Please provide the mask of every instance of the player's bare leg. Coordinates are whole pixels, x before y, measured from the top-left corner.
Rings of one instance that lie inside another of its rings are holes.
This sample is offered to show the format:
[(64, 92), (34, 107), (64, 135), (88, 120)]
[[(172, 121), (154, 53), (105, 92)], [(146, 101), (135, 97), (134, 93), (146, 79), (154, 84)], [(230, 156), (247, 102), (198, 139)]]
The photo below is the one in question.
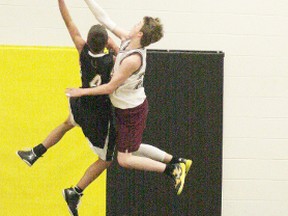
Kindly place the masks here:
[(71, 120), (71, 119), (70, 115), (66, 120), (52, 131), (50, 133), (44, 141), (30, 150), (20, 150), (16, 152), (19, 157), (29, 166), (32, 166), (49, 148), (53, 146), (60, 141), (65, 134), (74, 127), (74, 126)]
[(154, 160), (162, 162), (166, 164), (171, 163), (169, 164), (184, 163), (185, 165), (186, 169), (186, 175), (187, 175), (193, 163), (191, 159), (187, 159), (179, 157), (175, 157), (168, 153), (156, 147), (149, 144), (144, 144), (142, 143), (137, 151), (132, 153), (133, 155), (143, 157), (147, 157)]
[(71, 215), (78, 215), (78, 207), (80, 203), (80, 199), (83, 195), (83, 193), (84, 189), (94, 181), (97, 177), (101, 175), (101, 173), (111, 165), (112, 161), (105, 161), (101, 159), (98, 159), (97, 161), (90, 165), (90, 166), (86, 171), (83, 176), (75, 187), (73, 187), (67, 188), (63, 190), (63, 195), (66, 202), (68, 206), (69, 212), (70, 210)]
[(48, 149), (53, 146), (60, 141), (65, 134), (75, 126), (72, 122), (71, 119), (70, 115), (65, 121), (53, 130), (50, 133), (45, 139), (42, 143), (45, 148)]
[(98, 159), (97, 161), (90, 165), (90, 167), (88, 168), (83, 176), (80, 180), (77, 185), (77, 187), (82, 189), (83, 190), (92, 182), (100, 175), (101, 175), (103, 171), (109, 167), (111, 165), (112, 161), (105, 161), (101, 159)]
[(185, 181), (186, 173), (186, 167), (184, 163), (177, 163), (169, 164), (171, 163), (166, 164), (146, 157), (142, 157), (136, 156), (131, 153), (125, 152), (127, 153), (119, 152), (118, 151), (118, 156), (117, 158), (119, 165), (123, 167), (128, 169), (132, 169), (148, 171), (156, 172), (160, 173), (164, 173), (173, 178), (173, 179), (175, 183), (175, 188), (177, 192), (177, 195), (180, 195), (183, 189)]

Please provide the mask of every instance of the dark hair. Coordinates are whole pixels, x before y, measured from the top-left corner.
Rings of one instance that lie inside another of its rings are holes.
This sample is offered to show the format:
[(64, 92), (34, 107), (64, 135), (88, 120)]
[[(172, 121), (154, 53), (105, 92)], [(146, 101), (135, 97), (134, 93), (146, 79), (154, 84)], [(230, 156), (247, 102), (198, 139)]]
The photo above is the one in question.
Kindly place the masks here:
[(87, 43), (92, 51), (96, 53), (98, 53), (102, 51), (105, 47), (107, 43), (108, 39), (108, 35), (107, 31), (103, 25), (98, 24), (91, 27), (88, 33)]
[(144, 22), (143, 26), (140, 31), (143, 32), (143, 35), (140, 42), (143, 47), (145, 47), (160, 40), (163, 36), (163, 26), (161, 23), (159, 18), (154, 18), (146, 16), (143, 18)]

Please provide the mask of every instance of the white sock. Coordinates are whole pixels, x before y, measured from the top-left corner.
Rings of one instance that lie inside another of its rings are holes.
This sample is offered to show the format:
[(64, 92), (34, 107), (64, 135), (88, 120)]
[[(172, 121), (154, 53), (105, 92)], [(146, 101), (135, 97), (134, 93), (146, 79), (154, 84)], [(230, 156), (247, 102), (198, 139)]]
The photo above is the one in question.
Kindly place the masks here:
[(163, 162), (166, 154), (166, 152), (158, 148), (148, 144), (144, 144), (142, 143), (137, 151), (132, 153), (132, 154), (136, 156), (145, 157), (158, 161)]

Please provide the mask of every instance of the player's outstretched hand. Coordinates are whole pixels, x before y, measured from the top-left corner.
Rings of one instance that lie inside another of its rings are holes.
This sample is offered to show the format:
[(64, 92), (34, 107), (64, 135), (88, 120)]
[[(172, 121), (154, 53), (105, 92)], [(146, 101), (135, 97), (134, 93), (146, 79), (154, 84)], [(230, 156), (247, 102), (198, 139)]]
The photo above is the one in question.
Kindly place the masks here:
[(67, 97), (81, 97), (83, 95), (82, 92), (83, 89), (79, 88), (66, 88), (65, 93)]

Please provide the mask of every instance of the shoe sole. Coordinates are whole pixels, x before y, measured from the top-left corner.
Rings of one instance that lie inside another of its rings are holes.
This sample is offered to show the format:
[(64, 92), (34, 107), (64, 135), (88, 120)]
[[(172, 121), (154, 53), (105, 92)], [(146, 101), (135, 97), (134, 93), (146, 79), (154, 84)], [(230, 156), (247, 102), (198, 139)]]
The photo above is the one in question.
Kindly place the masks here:
[(33, 165), (29, 163), (30, 162), (24, 159), (20, 156), (18, 150), (16, 153), (20, 158), (22, 161), (23, 161), (30, 167)]
[(69, 212), (71, 216), (75, 216), (70, 209), (69, 205), (68, 204), (65, 192), (65, 190), (62, 190), (62, 194), (68, 207)]
[(187, 160), (185, 164), (186, 166), (186, 175), (187, 175), (193, 163), (193, 161), (191, 160)]
[(182, 192), (184, 187), (186, 174), (186, 168), (185, 164), (181, 163), (180, 164), (182, 171), (180, 179), (181, 183), (181, 184), (177, 192), (177, 195), (180, 195)]

